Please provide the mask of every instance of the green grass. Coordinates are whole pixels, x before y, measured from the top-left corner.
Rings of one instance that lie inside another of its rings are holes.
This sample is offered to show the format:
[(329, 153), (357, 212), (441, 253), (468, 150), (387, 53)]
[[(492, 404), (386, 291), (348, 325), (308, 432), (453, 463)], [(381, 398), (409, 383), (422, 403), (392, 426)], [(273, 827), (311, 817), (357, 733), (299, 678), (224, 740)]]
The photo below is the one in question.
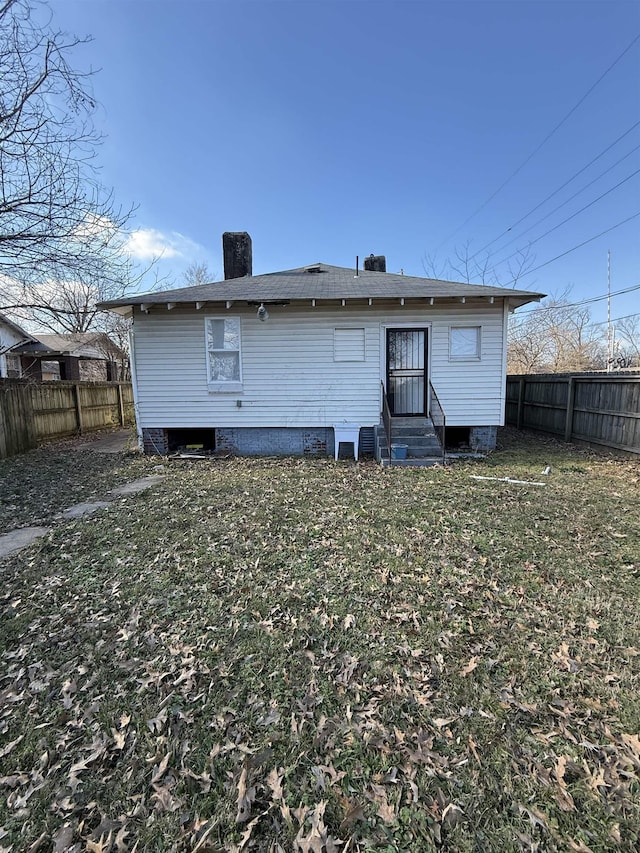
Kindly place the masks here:
[(90, 449), (93, 436), (89, 435), (83, 438), (73, 438), (45, 445), (35, 450), (0, 461), (0, 535), (14, 529), (35, 524), (50, 524), (60, 512), (75, 503), (100, 499), (111, 489), (148, 472), (154, 463), (150, 458), (140, 457), (137, 453), (125, 454), (101, 454)]
[[(403, 851), (636, 850), (640, 842), (640, 730), (639, 671), (640, 467), (637, 462), (587, 454), (550, 441), (506, 437), (500, 450), (483, 462), (460, 462), (448, 469), (381, 469), (374, 464), (300, 460), (219, 460), (175, 464), (154, 491), (113, 503), (101, 515), (59, 526), (49, 537), (4, 564), (0, 717), (0, 847), (25, 851), (41, 837), (41, 849), (179, 851)], [(548, 482), (544, 488), (473, 479), (471, 474)]]

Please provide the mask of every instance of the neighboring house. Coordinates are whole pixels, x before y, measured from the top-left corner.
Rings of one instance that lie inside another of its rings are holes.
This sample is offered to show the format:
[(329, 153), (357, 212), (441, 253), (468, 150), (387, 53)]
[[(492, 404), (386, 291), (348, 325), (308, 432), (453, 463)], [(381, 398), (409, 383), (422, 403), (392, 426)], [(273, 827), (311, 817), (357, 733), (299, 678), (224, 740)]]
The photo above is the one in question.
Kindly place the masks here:
[(506, 373), (507, 321), (509, 312), (544, 295), (525, 291), (413, 277), (387, 272), (384, 256), (366, 258), (364, 271), (317, 263), (296, 269), (256, 276), (251, 275), (251, 240), (245, 232), (224, 235), (225, 281), (124, 298), (101, 304), (132, 319), (132, 374), (140, 438), (147, 452), (166, 452), (189, 443), (240, 454), (331, 453), (334, 448), (334, 424), (357, 424), (361, 451), (374, 450), (379, 457), (389, 453), (380, 419), (385, 395), (398, 436), (412, 423), (421, 434), (433, 434), (429, 418), (439, 397), (450, 440), (480, 451), (495, 447), (497, 426), (504, 424)]
[(117, 365), (122, 359), (122, 352), (106, 334), (93, 332), (53, 334), (39, 334), (30, 336), (30, 340), (12, 349), (13, 354), (20, 356), (22, 375), (37, 380), (110, 381), (119, 379)]
[(0, 314), (0, 378), (20, 378), (22, 374), (21, 358), (12, 351), (16, 347), (28, 343), (32, 343), (36, 340), (18, 325), (4, 315)]

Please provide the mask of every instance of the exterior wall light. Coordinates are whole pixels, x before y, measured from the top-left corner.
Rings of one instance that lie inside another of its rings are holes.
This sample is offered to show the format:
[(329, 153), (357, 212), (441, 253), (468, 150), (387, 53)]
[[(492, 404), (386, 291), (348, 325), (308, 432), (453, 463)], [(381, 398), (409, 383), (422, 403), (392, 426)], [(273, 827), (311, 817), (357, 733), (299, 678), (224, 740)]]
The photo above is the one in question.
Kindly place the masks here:
[(261, 303), (257, 311), (257, 318), (262, 322), (266, 321), (269, 317), (269, 314), (264, 304), (265, 303)]

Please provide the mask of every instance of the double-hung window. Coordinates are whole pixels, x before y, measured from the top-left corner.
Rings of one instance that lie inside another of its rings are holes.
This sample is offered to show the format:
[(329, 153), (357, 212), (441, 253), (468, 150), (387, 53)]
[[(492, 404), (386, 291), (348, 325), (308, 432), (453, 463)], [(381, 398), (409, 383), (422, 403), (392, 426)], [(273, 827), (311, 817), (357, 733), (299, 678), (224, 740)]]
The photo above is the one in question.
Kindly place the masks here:
[(238, 391), (242, 389), (241, 348), (240, 318), (233, 317), (216, 318), (212, 317), (205, 320), (208, 389), (212, 391)]

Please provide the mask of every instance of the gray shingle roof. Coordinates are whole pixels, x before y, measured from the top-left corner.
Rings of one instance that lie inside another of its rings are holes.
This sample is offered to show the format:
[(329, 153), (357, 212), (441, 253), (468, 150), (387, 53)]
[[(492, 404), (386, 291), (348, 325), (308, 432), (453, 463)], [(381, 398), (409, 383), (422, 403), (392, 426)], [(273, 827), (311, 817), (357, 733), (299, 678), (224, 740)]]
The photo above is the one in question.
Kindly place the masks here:
[(107, 354), (113, 354), (119, 352), (118, 348), (105, 333), (87, 332), (85, 333), (45, 334), (39, 334), (31, 336), (31, 341), (15, 348), (15, 352), (24, 352), (57, 355), (71, 355), (79, 357), (85, 357), (102, 359), (107, 358)]
[(515, 289), (447, 281), (380, 272), (362, 271), (356, 276), (354, 268), (343, 268), (319, 263), (290, 270), (255, 276), (250, 276), (195, 286), (128, 296), (99, 304), (101, 308), (109, 308), (166, 302), (183, 303), (227, 301), (284, 301), (318, 299), (322, 300), (370, 298), (489, 297), (509, 297), (519, 304), (542, 298), (545, 294)]

